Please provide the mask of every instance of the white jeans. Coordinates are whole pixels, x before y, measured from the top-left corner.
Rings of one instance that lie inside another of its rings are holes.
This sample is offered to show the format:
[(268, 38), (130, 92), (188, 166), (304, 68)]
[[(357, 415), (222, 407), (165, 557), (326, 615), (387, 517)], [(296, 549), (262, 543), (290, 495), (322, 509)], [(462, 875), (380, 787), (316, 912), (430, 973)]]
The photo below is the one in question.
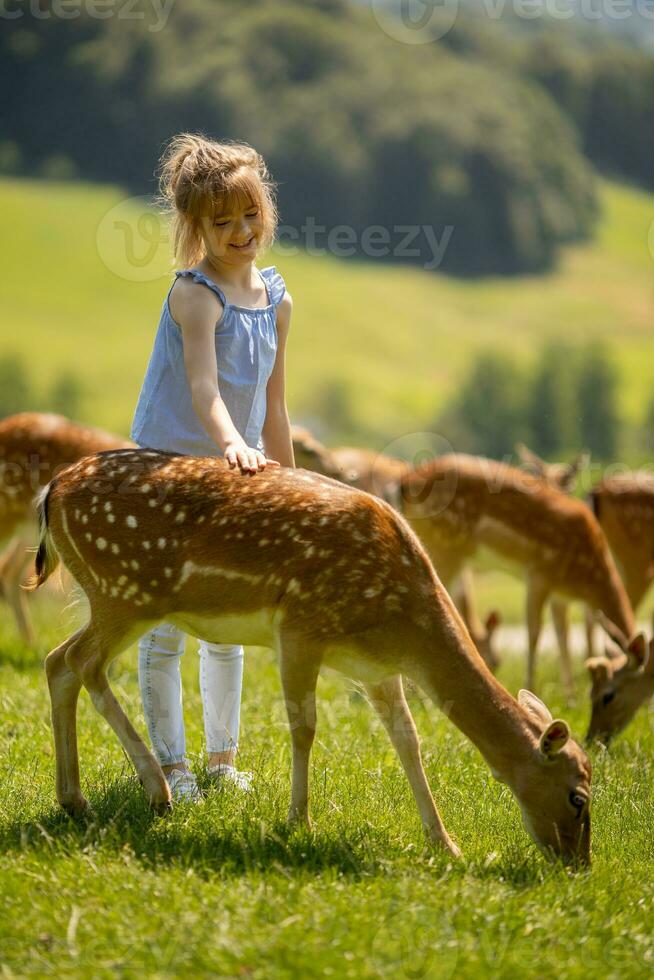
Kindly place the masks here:
[[(180, 658), (184, 650), (185, 634), (169, 623), (162, 623), (139, 639), (138, 673), (141, 696), (148, 730), (155, 753), (161, 765), (171, 765), (185, 760), (186, 751), (180, 668)], [(243, 646), (212, 644), (200, 640), (199, 655), (200, 667), (199, 674), (207, 752), (222, 752), (237, 748), (239, 729), (243, 666)]]

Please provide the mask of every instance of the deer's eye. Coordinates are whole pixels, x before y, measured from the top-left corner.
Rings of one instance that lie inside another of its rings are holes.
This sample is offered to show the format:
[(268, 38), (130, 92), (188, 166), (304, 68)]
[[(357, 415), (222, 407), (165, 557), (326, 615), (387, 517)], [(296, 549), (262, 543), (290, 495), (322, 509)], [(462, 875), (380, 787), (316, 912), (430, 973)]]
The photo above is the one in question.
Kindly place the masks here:
[(579, 811), (583, 808), (587, 801), (586, 797), (583, 795), (572, 791), (569, 795), (569, 800), (572, 806), (578, 811)]
[(615, 691), (609, 691), (603, 695), (602, 700), (602, 705), (605, 706), (612, 702), (615, 696)]

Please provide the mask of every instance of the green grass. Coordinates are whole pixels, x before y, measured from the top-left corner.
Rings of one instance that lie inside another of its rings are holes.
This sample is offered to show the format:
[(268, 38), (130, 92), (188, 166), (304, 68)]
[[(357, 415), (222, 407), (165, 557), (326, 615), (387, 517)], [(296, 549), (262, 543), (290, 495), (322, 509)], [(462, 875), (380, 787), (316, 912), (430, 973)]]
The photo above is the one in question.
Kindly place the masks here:
[[(627, 422), (640, 422), (654, 386), (654, 341), (651, 330), (653, 257), (647, 240), (654, 213), (654, 195), (607, 183), (601, 185), (603, 213), (595, 242), (565, 249), (557, 271), (544, 276), (462, 282), (433, 273), (371, 261), (339, 260), (326, 256), (271, 256), (285, 277), (296, 304), (288, 360), (289, 405), (295, 417), (311, 416), (317, 389), (331, 383), (343, 383), (352, 405), (353, 431), (368, 432), (377, 449), (428, 426), (463, 377), (473, 355), (483, 348), (501, 348), (521, 363), (529, 363), (545, 339), (557, 337), (578, 344), (604, 339), (611, 347), (620, 373), (620, 408)], [(143, 376), (168, 280), (168, 248), (164, 239), (150, 263), (140, 264), (164, 229), (135, 223), (142, 210), (126, 205), (118, 214), (111, 211), (126, 195), (118, 188), (4, 179), (0, 184), (2, 222), (0, 298), (6, 327), (0, 342), (0, 355), (12, 351), (24, 357), (41, 391), (62, 368), (72, 368), (86, 383), (85, 419), (126, 434)], [(133, 281), (145, 272), (158, 277), (144, 282)], [(126, 247), (130, 246), (136, 263), (127, 262)]]
[[(351, 681), (326, 673), (319, 685), (319, 725), (312, 767), (314, 831), (287, 831), (283, 821), (289, 794), (290, 751), (274, 657), (266, 650), (247, 650), (240, 765), (255, 772), (255, 792), (238, 798), (212, 789), (203, 804), (179, 806), (169, 818), (154, 818), (115, 738), (82, 694), (79, 715), (82, 785), (95, 810), (91, 820), (75, 823), (58, 811), (54, 800), (53, 755), (41, 654), (74, 626), (75, 612), (62, 614), (59, 600), (40, 595), (34, 603), (43, 650), (38, 655), (23, 649), (4, 615), (0, 629), (0, 799), (0, 875), (3, 911), (0, 928), (0, 976), (147, 976), (342, 977), (650, 977), (654, 964), (651, 912), (653, 899), (654, 745), (653, 716), (644, 711), (609, 753), (594, 749), (593, 869), (577, 876), (546, 862), (527, 838), (509, 790), (494, 782), (475, 749), (413, 691), (411, 702), (423, 742), (425, 765), (447, 827), (465, 852), (459, 865), (426, 847), (409, 789), (383, 731)], [(194, 766), (202, 777), (202, 731), (194, 648), (184, 658), (186, 732)], [(584, 681), (577, 706), (563, 708), (554, 660), (544, 657), (542, 696), (581, 733), (588, 718)], [(113, 682), (118, 696), (143, 732), (133, 649), (114, 665)], [(501, 679), (515, 691), (524, 665), (516, 658), (505, 665)]]

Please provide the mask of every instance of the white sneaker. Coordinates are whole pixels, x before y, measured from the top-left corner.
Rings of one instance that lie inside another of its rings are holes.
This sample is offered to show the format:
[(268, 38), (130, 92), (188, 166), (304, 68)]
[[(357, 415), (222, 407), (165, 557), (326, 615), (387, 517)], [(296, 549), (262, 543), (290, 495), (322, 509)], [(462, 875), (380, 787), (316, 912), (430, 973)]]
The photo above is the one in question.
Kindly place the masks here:
[(198, 802), (201, 798), (201, 794), (195, 776), (191, 771), (186, 769), (182, 770), (177, 768), (169, 772), (166, 776), (170, 789), (173, 800), (177, 802), (189, 801), (194, 802)]
[(209, 778), (218, 786), (232, 788), (232, 787), (244, 792), (250, 792), (252, 788), (252, 773), (249, 772), (239, 771), (234, 767), (226, 764), (219, 764), (208, 769)]

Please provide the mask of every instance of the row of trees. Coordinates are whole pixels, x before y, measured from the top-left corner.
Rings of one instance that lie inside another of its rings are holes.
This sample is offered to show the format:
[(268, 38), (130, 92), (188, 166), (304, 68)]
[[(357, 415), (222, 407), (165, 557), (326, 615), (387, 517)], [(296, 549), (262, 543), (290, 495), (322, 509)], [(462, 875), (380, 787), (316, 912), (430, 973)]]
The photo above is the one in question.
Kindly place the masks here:
[(545, 345), (531, 370), (521, 370), (509, 359), (497, 353), (485, 353), (476, 359), (457, 395), (437, 421), (436, 427), (458, 450), (500, 458), (513, 453), (516, 442), (523, 441), (545, 458), (555, 458), (583, 449), (589, 450), (596, 459), (610, 461), (618, 455), (622, 428), (617, 405), (618, 377), (607, 351), (595, 346), (575, 349), (561, 343)]
[[(444, 44), (412, 45), (399, 43), (380, 28), (368, 6), (360, 8), (339, 0), (251, 0), (186, 0), (173, 6), (164, 29), (154, 30), (148, 21), (115, 16), (103, 20), (89, 16), (83, 3), (75, 20), (24, 16), (4, 22), (0, 40), (0, 82), (4, 96), (4, 141), (0, 155), (21, 173), (76, 173), (87, 178), (122, 182), (138, 193), (154, 190), (152, 176), (162, 144), (176, 131), (201, 130), (220, 138), (246, 139), (261, 150), (278, 180), (282, 220), (301, 233), (309, 217), (328, 229), (343, 224), (352, 227), (359, 242), (365, 228), (430, 227), (438, 239), (453, 229), (439, 268), (455, 274), (516, 273), (545, 269), (554, 262), (559, 245), (589, 234), (597, 211), (591, 170), (583, 157), (575, 128), (541, 86), (498, 63), (456, 51)], [(426, 262), (432, 255), (388, 256), (394, 261)]]

